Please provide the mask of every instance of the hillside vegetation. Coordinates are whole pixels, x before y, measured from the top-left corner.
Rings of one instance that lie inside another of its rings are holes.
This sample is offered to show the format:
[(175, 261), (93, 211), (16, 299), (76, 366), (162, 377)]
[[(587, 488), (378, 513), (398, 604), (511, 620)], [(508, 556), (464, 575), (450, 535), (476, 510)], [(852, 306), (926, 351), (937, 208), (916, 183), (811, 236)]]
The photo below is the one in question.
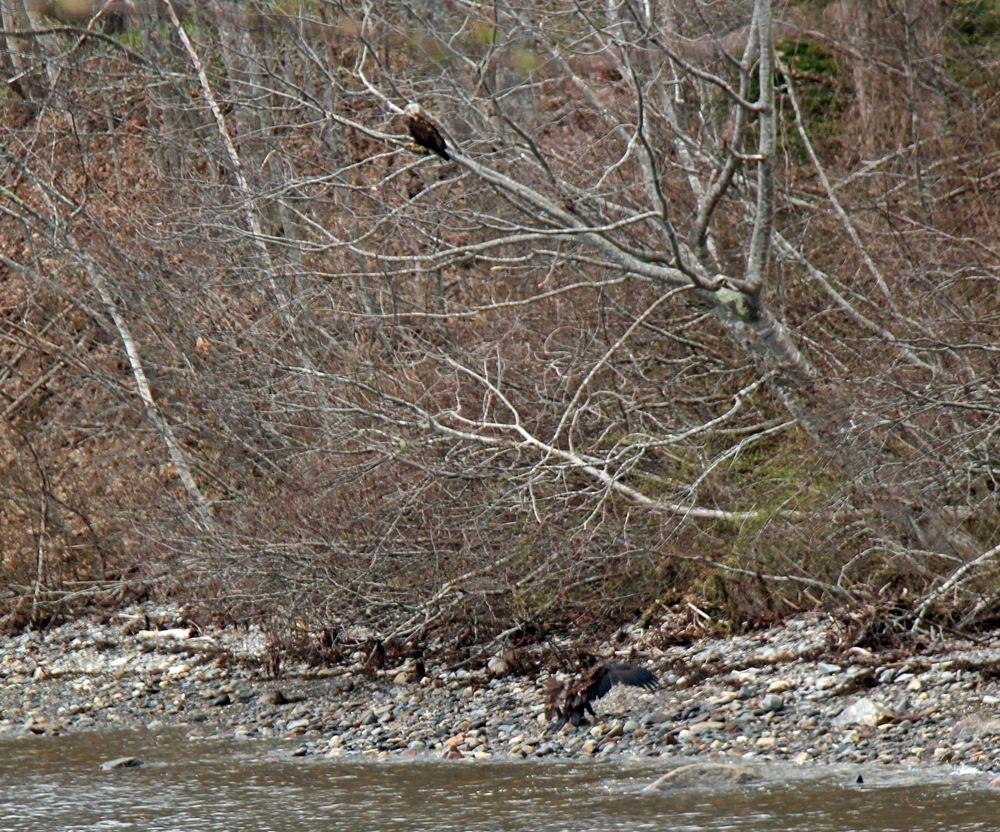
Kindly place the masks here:
[[(1000, 2), (896, 0), (754, 3), (697, 0), (544, 2), (254, 0), (4, 3), (0, 106), (0, 624), (14, 629), (141, 596), (172, 597), (222, 621), (268, 620), (276, 631), (324, 632), (327, 643), (454, 644), (532, 638), (553, 630), (604, 631), (686, 610), (694, 626), (739, 630), (816, 606), (875, 612), (895, 629), (976, 628), (998, 612), (1000, 421), (1000, 132), (997, 85)], [(401, 109), (418, 100), (442, 129), (454, 157), (450, 164), (411, 145)]]

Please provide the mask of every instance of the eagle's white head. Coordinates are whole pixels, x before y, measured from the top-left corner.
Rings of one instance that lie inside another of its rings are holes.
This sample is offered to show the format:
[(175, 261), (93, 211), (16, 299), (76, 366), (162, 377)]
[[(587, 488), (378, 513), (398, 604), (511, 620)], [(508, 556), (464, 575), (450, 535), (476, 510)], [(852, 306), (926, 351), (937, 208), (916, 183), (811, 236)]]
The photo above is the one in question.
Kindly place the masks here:
[(426, 118), (426, 114), (420, 104), (415, 102), (410, 102), (403, 111), (403, 115), (412, 118), (422, 117)]

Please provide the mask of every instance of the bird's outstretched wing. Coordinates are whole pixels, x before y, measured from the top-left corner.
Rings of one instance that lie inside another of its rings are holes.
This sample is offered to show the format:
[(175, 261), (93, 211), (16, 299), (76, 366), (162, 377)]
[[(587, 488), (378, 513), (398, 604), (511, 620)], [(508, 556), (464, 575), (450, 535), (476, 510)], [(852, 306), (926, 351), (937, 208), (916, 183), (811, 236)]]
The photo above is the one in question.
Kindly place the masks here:
[(657, 680), (655, 675), (645, 668), (633, 664), (621, 662), (602, 662), (590, 670), (583, 679), (585, 686), (582, 692), (586, 702), (592, 702), (606, 695), (615, 683), (620, 683), (653, 691), (657, 686)]
[(657, 687), (657, 677), (647, 669), (629, 663), (602, 661), (592, 667), (575, 681), (564, 683), (559, 681), (553, 676), (547, 681), (544, 696), (546, 718), (551, 722), (555, 721), (555, 731), (559, 731), (567, 722), (575, 726), (581, 725), (585, 712), (594, 713), (590, 703), (604, 696), (614, 684), (620, 683), (651, 690)]

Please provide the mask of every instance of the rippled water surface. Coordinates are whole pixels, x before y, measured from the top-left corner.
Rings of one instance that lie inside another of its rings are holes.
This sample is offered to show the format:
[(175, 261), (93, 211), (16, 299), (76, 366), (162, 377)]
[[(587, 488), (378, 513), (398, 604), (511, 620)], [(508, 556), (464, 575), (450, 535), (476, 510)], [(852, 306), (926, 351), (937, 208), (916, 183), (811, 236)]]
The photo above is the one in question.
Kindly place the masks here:
[[(408, 830), (510, 830), (594, 832), (612, 830), (739, 830), (749, 832), (878, 830), (1000, 830), (1000, 795), (985, 787), (987, 775), (864, 770), (865, 785), (852, 784), (859, 770), (781, 767), (766, 769), (765, 783), (725, 789), (643, 794), (639, 790), (666, 769), (666, 763), (647, 761), (635, 764), (528, 762), (513, 763), (422, 761), (365, 762), (279, 756), (293, 746), (185, 739), (182, 732), (159, 735), (132, 732), (14, 740), (0, 743), (0, 831), (35, 832), (132, 829), (153, 832), (264, 832)], [(148, 762), (145, 768), (99, 772), (99, 762), (130, 754)]]

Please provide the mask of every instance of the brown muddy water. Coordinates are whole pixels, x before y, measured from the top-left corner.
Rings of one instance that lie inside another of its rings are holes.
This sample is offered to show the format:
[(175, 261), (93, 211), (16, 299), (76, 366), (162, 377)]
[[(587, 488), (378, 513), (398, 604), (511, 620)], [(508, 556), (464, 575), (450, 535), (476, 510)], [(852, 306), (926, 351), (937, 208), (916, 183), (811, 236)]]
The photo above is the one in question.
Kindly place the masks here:
[[(640, 789), (668, 768), (665, 763), (647, 760), (628, 763), (523, 761), (519, 762), (416, 760), (383, 761), (288, 757), (291, 745), (188, 739), (174, 731), (156, 735), (146, 732), (101, 733), (0, 741), (0, 831), (5, 832), (82, 832), (86, 830), (139, 830), (146, 832), (276, 832), (433, 830), (462, 832), (504, 830), (599, 832), (626, 830), (778, 832), (826, 832), (914, 830), (1000, 830), (1000, 794), (986, 787), (988, 775), (929, 767), (918, 771), (847, 768), (776, 766), (761, 769), (768, 779), (748, 786), (643, 794)], [(143, 758), (146, 767), (100, 772), (100, 762), (126, 755)], [(853, 783), (860, 771), (866, 783)]]

